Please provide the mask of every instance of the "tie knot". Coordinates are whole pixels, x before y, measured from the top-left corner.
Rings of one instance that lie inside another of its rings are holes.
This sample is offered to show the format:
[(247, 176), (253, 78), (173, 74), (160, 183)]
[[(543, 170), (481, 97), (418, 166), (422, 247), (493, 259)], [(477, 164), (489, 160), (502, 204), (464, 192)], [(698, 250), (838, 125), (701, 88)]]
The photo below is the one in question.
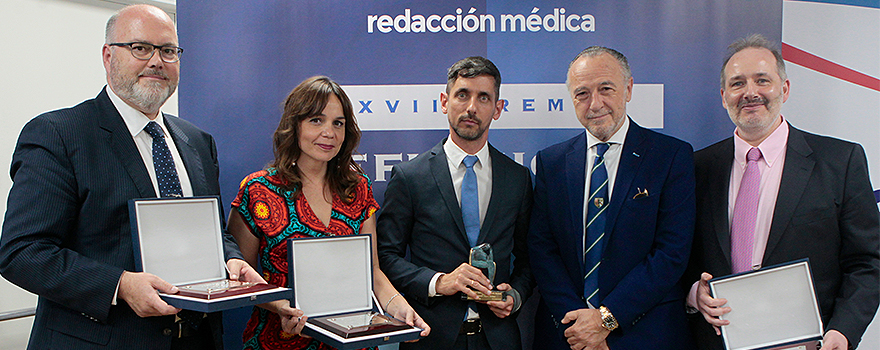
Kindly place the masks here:
[(755, 147), (752, 147), (748, 152), (746, 157), (748, 162), (756, 161), (760, 160), (762, 158), (762, 154), (759, 148)]
[(600, 144), (596, 144), (597, 154), (598, 157), (603, 157), (605, 152), (609, 149), (610, 145), (609, 143), (598, 143)]
[(478, 157), (474, 155), (468, 155), (462, 161), (466, 168), (472, 168), (477, 161), (478, 161)]
[(163, 133), (159, 125), (154, 121), (150, 121), (145, 127), (144, 129), (153, 139), (160, 138), (164, 137)]

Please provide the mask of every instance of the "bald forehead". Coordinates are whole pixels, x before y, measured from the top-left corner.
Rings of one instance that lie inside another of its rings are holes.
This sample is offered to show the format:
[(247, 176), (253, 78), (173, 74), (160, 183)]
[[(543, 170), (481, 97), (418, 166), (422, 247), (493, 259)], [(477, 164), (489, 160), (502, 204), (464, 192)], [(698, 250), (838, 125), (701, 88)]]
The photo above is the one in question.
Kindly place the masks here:
[(177, 37), (175, 24), (168, 14), (156, 7), (148, 5), (133, 5), (120, 10), (110, 31), (111, 41), (130, 40), (145, 40), (145, 36), (161, 36), (165, 38), (165, 42), (153, 42), (153, 44), (177, 44)]

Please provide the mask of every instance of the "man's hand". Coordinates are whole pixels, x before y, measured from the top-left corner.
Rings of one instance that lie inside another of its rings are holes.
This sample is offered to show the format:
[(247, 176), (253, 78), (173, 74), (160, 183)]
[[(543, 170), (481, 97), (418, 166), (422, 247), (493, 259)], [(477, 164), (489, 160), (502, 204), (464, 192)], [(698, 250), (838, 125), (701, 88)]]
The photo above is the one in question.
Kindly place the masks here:
[(823, 339), (823, 344), (821, 350), (848, 350), (848, 341), (844, 335), (838, 331), (833, 329), (828, 331), (825, 335)]
[(458, 292), (462, 292), (472, 298), (476, 299), (477, 295), (473, 289), (475, 289), (485, 294), (490, 294), (492, 286), (488, 278), (477, 268), (465, 263), (463, 263), (453, 271), (447, 274), (442, 275), (438, 278), (435, 289), (438, 295), (452, 295)]
[(712, 298), (709, 293), (708, 281), (714, 277), (711, 274), (703, 272), (697, 288), (697, 299), (696, 297), (697, 308), (701, 313), (706, 321), (713, 326), (717, 335), (721, 335), (720, 326), (728, 325), (731, 321), (727, 320), (722, 320), (718, 317), (731, 311), (731, 307), (721, 307), (726, 304), (728, 300), (719, 298), (719, 299)]
[(598, 309), (579, 309), (568, 312), (561, 321), (562, 324), (567, 324), (573, 321), (576, 322), (564, 331), (564, 335), (571, 349), (576, 350), (586, 349), (589, 350), (595, 349), (604, 350), (609, 350), (605, 340), (610, 332), (602, 326), (602, 319)]
[[(504, 318), (510, 315), (513, 309), (514, 303), (514, 297), (511, 295), (505, 297), (505, 299), (501, 301), (494, 301), (480, 302), (486, 304), (495, 315), (500, 318)], [(513, 288), (507, 283), (503, 283), (497, 286), (496, 285), (497, 290), (504, 291), (508, 291)]]
[(156, 276), (148, 273), (136, 273), (124, 271), (119, 282), (118, 298), (126, 301), (126, 302), (138, 316), (143, 317), (170, 315), (180, 312), (180, 309), (173, 307), (162, 301), (156, 290), (169, 294), (173, 294), (178, 292), (178, 288)]
[(267, 283), (246, 261), (239, 259), (231, 259), (226, 262), (227, 271), (229, 272), (229, 280), (239, 280), (243, 282), (260, 283)]

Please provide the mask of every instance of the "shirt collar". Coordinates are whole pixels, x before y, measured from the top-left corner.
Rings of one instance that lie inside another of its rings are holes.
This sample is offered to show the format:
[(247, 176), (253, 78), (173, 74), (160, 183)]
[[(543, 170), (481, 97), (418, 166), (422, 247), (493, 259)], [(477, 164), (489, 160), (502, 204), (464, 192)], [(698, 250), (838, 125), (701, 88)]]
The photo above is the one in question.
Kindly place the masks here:
[[(768, 167), (772, 168), (784, 152), (787, 142), (789, 129), (787, 121), (782, 117), (783, 119), (779, 126), (764, 140), (756, 147), (761, 151), (762, 158)], [(734, 156), (737, 164), (744, 165), (746, 162), (746, 154), (753, 147), (734, 132)]]
[[(628, 116), (625, 117), (623, 124), (618, 131), (613, 134), (606, 143), (613, 145), (617, 144), (619, 145), (623, 145), (630, 125), (630, 121)], [(586, 133), (587, 137), (587, 141), (588, 149), (590, 149), (596, 145), (604, 142), (593, 136), (588, 129)]]
[[(111, 101), (124, 121), (128, 130), (133, 137), (142, 131), (150, 120), (146, 115), (127, 104), (107, 85), (106, 90)], [(168, 135), (164, 122), (163, 114), (160, 110), (155, 121), (158, 123), (165, 134)]]
[[(457, 167), (462, 166), (462, 161), (468, 154), (452, 141), (451, 138), (447, 138), (447, 139), (443, 146), (447, 159)], [(478, 165), (482, 167), (486, 164), (489, 159), (488, 142), (475, 154), (478, 159)]]

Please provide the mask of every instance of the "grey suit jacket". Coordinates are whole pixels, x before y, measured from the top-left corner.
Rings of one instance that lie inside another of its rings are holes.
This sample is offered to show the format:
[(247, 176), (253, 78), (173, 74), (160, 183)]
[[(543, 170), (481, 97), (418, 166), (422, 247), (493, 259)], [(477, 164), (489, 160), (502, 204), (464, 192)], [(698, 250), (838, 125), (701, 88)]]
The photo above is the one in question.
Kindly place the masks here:
[[(853, 347), (857, 346), (866, 328), (875, 314), (880, 298), (880, 219), (870, 183), (864, 150), (857, 144), (805, 132), (790, 126), (783, 172), (763, 262), (764, 267), (804, 258), (809, 259), (823, 322), (827, 330), (834, 329), (845, 335)], [(728, 189), (734, 151), (733, 138), (728, 138), (695, 153), (697, 209), (695, 236), (690, 265), (685, 276), (687, 286), (698, 280), (701, 272), (706, 271), (716, 277), (731, 274), (728, 208)], [(722, 349), (721, 341), (701, 315), (695, 314), (691, 320), (692, 330), (701, 348)]]
[[(451, 272), (462, 263), (467, 263), (470, 247), (467, 240), (459, 204), (454, 191), (445, 153), (442, 147), (444, 140), (427, 152), (410, 161), (395, 165), (385, 193), (385, 203), (378, 216), (378, 251), (381, 268), (395, 286), (432, 328), (431, 335), (414, 344), (401, 344), (401, 348), (448, 349), (455, 340), (466, 312), (467, 304), (459, 295), (427, 297), (428, 284), (436, 272)], [(477, 245), (487, 242), (492, 245), (497, 268), (494, 284), (509, 283), (525, 299), (530, 295), (534, 285), (527, 256), (526, 241), (532, 197), (531, 177), (528, 169), (516, 163), (490, 145), (489, 152), (492, 160), (493, 174), (492, 194), (480, 232)], [(515, 314), (503, 319), (497, 318), (485, 305), (477, 304), (486, 337), (494, 349), (519, 349), (521, 345)], [(409, 248), (410, 260), (404, 259)]]
[[(45, 113), (32, 119), (22, 130), (14, 154), (10, 173), (14, 183), (10, 191), (0, 244), (0, 274), (13, 283), (40, 296), (29, 344), (30, 349), (60, 348), (71, 349), (111, 348), (170, 349), (171, 339), (164, 331), (173, 327), (174, 316), (140, 318), (121, 300), (113, 307), (111, 301), (123, 270), (134, 271), (135, 267), (127, 204), (130, 199), (156, 197), (147, 169), (123, 120), (111, 102), (105, 90), (96, 97), (70, 108)], [(164, 119), (184, 163), (195, 195), (219, 195), (217, 153), (212, 137), (184, 120), (166, 114)], [(220, 313), (210, 316), (216, 346), (222, 348)], [(227, 258), (242, 256), (228, 235), (225, 246)]]

